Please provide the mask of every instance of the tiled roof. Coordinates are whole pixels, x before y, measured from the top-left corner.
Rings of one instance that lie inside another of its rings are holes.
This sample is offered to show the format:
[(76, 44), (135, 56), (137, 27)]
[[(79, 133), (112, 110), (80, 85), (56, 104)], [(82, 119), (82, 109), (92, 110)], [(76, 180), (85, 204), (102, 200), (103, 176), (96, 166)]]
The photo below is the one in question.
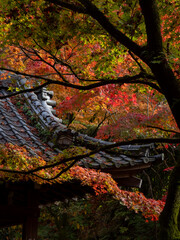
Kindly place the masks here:
[[(48, 145), (44, 144), (40, 138), (38, 136), (34, 128), (30, 126), (27, 122), (20, 114), (17, 110), (16, 106), (12, 103), (10, 99), (7, 98), (5, 99), (0, 100), (0, 143), (3, 144), (7, 143), (11, 143), (15, 145), (24, 146), (26, 147), (30, 154), (35, 155), (41, 152), (41, 153), (46, 155), (46, 157), (51, 157), (53, 153), (55, 152), (50, 149)], [(1, 96), (7, 94), (7, 92), (3, 89), (1, 89), (0, 92)]]
[[(53, 92), (42, 88), (42, 91), (36, 92), (29, 92), (22, 95), (24, 99), (24, 104), (28, 110), (29, 116), (34, 116), (39, 123), (40, 127), (51, 132), (51, 138), (45, 144), (37, 134), (34, 128), (28, 123), (27, 118), (23, 118), (21, 114), (18, 111), (17, 107), (12, 100), (8, 98), (0, 100), (0, 143), (4, 143), (8, 142), (26, 147), (31, 154), (36, 154), (40, 151), (48, 159), (59, 152), (66, 147), (73, 144), (83, 146), (92, 149), (93, 146), (107, 146), (113, 143), (93, 138), (79, 133), (69, 129), (64, 125), (63, 125), (61, 120), (54, 115), (54, 110), (55, 102), (52, 100)], [(119, 169), (119, 175), (126, 169), (138, 169), (148, 168), (152, 163), (163, 159), (161, 154), (156, 155), (154, 149), (154, 144), (147, 144), (145, 145), (137, 145), (121, 146), (118, 153), (114, 153), (111, 151), (101, 151), (90, 157), (85, 158), (80, 161), (78, 165), (88, 168), (102, 169), (103, 171), (110, 172)], [(8, 80), (3, 80), (0, 84), (0, 94), (6, 96), (9, 83), (14, 78), (18, 83), (18, 87), (22, 89), (26, 89), (26, 79), (21, 76), (18, 76), (14, 74), (8, 74)]]

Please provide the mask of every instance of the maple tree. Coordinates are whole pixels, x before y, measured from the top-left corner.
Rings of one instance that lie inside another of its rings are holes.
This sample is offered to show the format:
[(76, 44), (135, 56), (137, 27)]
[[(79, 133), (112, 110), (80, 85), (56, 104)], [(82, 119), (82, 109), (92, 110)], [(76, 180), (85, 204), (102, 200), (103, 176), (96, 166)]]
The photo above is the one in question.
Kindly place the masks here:
[[(84, 107), (86, 107), (86, 103), (91, 98), (100, 102), (96, 105), (99, 112), (99, 106), (106, 99), (106, 104), (103, 109), (104, 117), (109, 106), (119, 112), (122, 102), (118, 98), (135, 102), (133, 98), (134, 90), (130, 89), (132, 97), (127, 99), (127, 95), (119, 89), (125, 84), (132, 84), (136, 86), (143, 85), (153, 88), (156, 95), (156, 91), (165, 96), (177, 125), (172, 129), (177, 131), (180, 126), (180, 117), (178, 113), (180, 106), (180, 94), (178, 56), (179, 41), (178, 36), (179, 28), (177, 23), (178, 17), (178, 4), (177, 0), (161, 1), (145, 0), (135, 1), (98, 1), (80, 0), (64, 1), (58, 0), (34, 1), (30, 0), (22, 1), (0, 1), (3, 15), (0, 20), (1, 24), (2, 65), (1, 69), (32, 77), (43, 86), (54, 84), (74, 89), (72, 92), (68, 90), (66, 100), (71, 100), (67, 106), (67, 110), (73, 102), (77, 103), (77, 113), (85, 98)], [(172, 181), (167, 200), (161, 219), (162, 231), (162, 239), (170, 239), (179, 236), (178, 223), (178, 216), (180, 207), (179, 200), (179, 178), (178, 174), (179, 168), (179, 158), (177, 154), (177, 165), (172, 172)], [(94, 89), (90, 93), (77, 95), (77, 90), (85, 91)], [(136, 118), (141, 120), (144, 116), (136, 114)], [(171, 212), (171, 218), (162, 217)], [(113, 94), (102, 96), (106, 91)], [(134, 119), (134, 114), (127, 119)], [(133, 121), (135, 128), (139, 125)], [(175, 227), (171, 228), (172, 221)], [(71, 99), (67, 99), (70, 93)], [(17, 68), (13, 69), (16, 63)], [(85, 113), (81, 112), (80, 117)], [(161, 16), (161, 26), (159, 15)], [(100, 131), (98, 136), (102, 136)]]

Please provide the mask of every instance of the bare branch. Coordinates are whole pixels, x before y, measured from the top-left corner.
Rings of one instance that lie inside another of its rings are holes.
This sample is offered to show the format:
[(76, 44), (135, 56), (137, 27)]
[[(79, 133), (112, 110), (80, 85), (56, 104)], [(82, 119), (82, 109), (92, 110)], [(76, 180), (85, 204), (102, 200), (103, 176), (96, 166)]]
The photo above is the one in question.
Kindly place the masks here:
[(86, 8), (86, 12), (102, 26), (107, 32), (119, 42), (129, 49), (132, 52), (139, 57), (141, 57), (142, 50), (143, 48), (134, 42), (128, 37), (123, 33), (116, 28), (109, 20), (94, 4), (88, 0), (79, 0), (84, 7)]
[(42, 179), (43, 180), (48, 180), (49, 181), (54, 180), (61, 176), (62, 174), (66, 172), (72, 167), (76, 164), (77, 161), (75, 159), (73, 162), (68, 165), (68, 166), (63, 169), (55, 176), (51, 178), (48, 178), (42, 177), (37, 174), (32, 174), (35, 175), (37, 177)]
[(165, 129), (160, 127), (148, 125), (144, 125), (145, 127), (157, 129), (167, 132), (175, 133), (176, 134), (180, 134), (180, 132), (174, 131), (175, 130)]
[[(80, 78), (76, 72), (74, 70), (71, 65), (67, 63), (68, 62), (56, 57), (51, 51), (46, 49), (39, 44), (36, 40), (34, 40), (35, 44), (41, 49), (45, 52), (49, 54), (54, 61), (56, 65), (56, 63), (62, 64), (61, 65), (66, 67), (70, 69), (68, 70), (70, 70), (72, 74), (62, 74), (58, 71), (57, 70), (55, 67), (56, 66), (52, 66), (57, 73), (62, 76), (70, 75), (74, 75), (78, 80), (83, 81), (92, 81), (92, 80), (88, 80)], [(76, 47), (76, 46), (72, 49), (74, 50)], [(65, 82), (67, 82), (69, 81), (66, 81), (64, 78)], [(93, 80), (95, 81), (96, 81), (98, 80)], [(42, 61), (44, 60), (43, 58)]]
[(146, 72), (144, 68), (142, 66), (138, 61), (136, 57), (135, 57), (131, 51), (128, 51), (128, 52), (137, 64), (140, 68), (140, 69), (142, 72)]
[[(22, 52), (24, 53), (24, 54), (28, 59), (30, 59), (31, 61), (40, 61), (41, 60), (33, 59), (28, 53), (30, 53), (33, 54), (33, 52), (28, 50), (29, 50), (23, 47), (21, 45), (19, 45), (20, 48)], [(27, 52), (29, 52), (27, 53)], [(26, 59), (26, 60), (28, 60)]]
[(82, 13), (86, 14), (84, 13), (86, 13), (86, 9), (84, 8), (79, 4), (78, 5), (72, 4), (59, 0), (45, 0), (50, 3), (54, 3), (54, 4), (63, 8), (71, 10), (75, 12)]
[[(38, 56), (38, 59), (34, 59), (27, 54), (26, 51), (28, 51), (27, 49), (21, 46), (20, 47), (21, 49), (26, 56), (33, 61), (37, 61), (37, 62), (39, 61), (44, 63), (49, 66), (53, 69), (54, 69), (55, 72), (60, 76), (63, 81), (68, 83), (68, 82), (60, 72), (56, 69), (55, 64), (53, 65), (47, 61), (43, 58), (41, 56), (38, 52), (38, 51), (34, 49), (30, 50), (31, 54), (32, 52), (37, 58)], [(41, 47), (41, 49), (42, 49), (47, 52), (45, 49)], [(41, 46), (36, 43), (39, 47)], [(35, 39), (34, 41), (36, 42)]]
[[(20, 48), (23, 52), (26, 57), (33, 61), (39, 61), (43, 62), (49, 66), (53, 69), (54, 69), (58, 76), (59, 75), (61, 77), (64, 82), (68, 83), (68, 82), (64, 77), (64, 76), (73, 75), (79, 80), (82, 81), (98, 81), (96, 80), (88, 80), (80, 78), (77, 74), (73, 69), (72, 66), (63, 60), (56, 57), (51, 51), (46, 49), (39, 44), (34, 38), (33, 40), (38, 47), (46, 53), (47, 53), (51, 56), (49, 58), (53, 59), (54, 60), (54, 64), (53, 65), (51, 64), (47, 61), (41, 57), (37, 50), (33, 49), (31, 50), (21, 46), (20, 44), (19, 46)], [(63, 66), (68, 67), (71, 72), (72, 73), (63, 74), (59, 72), (55, 66), (55, 65), (59, 63)], [(33, 59), (27, 52), (32, 54), (38, 57), (38, 59)], [(75, 45), (74, 49), (76, 47)]]

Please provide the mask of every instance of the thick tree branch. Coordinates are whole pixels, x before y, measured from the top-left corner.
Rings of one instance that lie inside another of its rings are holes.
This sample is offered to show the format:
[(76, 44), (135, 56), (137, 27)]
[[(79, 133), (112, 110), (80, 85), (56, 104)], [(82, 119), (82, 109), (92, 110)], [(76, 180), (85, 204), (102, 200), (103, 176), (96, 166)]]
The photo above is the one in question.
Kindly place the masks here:
[(109, 20), (94, 4), (88, 0), (79, 0), (80, 3), (86, 8), (86, 12), (102, 26), (110, 35), (111, 36), (115, 38), (118, 42), (122, 44), (139, 57), (141, 57), (142, 49), (139, 45), (134, 42), (123, 33), (116, 28)]
[(140, 5), (144, 16), (146, 29), (147, 37), (148, 50), (149, 50), (153, 52), (163, 52), (162, 44), (162, 40), (161, 31), (159, 14), (157, 5), (156, 0), (139, 0)]
[[(45, 80), (45, 83), (40, 85), (43, 87), (48, 85), (53, 84), (59, 85), (76, 89), (81, 90), (88, 90), (99, 87), (104, 86), (110, 84), (121, 84), (119, 85), (128, 84), (138, 84), (136, 83), (147, 85), (155, 89), (161, 93), (162, 93), (161, 89), (155, 83), (148, 81), (143, 80), (139, 80), (139, 79), (144, 78), (149, 78), (154, 79), (153, 76), (149, 75), (144, 75), (144, 73), (140, 73), (136, 75), (132, 76), (127, 75), (123, 77), (120, 77), (116, 79), (101, 79), (101, 81), (91, 84), (84, 86), (73, 84), (56, 80), (55, 80), (41, 76), (34, 75), (25, 73), (10, 69), (4, 68), (1, 67), (0, 69), (3, 70), (15, 73), (18, 75), (22, 75), (34, 78), (36, 79)], [(0, 99), (17, 95), (24, 92), (30, 92), (36, 90), (38, 90), (35, 88), (31, 88), (7, 95), (8, 96), (0, 96)], [(39, 90), (40, 86), (38, 86), (38, 88)]]
[(86, 13), (85, 7), (84, 9), (81, 5), (77, 4), (79, 5), (77, 5), (69, 3), (59, 0), (46, 0), (46, 2), (53, 3), (56, 5), (66, 9), (68, 9), (74, 12), (82, 13)]

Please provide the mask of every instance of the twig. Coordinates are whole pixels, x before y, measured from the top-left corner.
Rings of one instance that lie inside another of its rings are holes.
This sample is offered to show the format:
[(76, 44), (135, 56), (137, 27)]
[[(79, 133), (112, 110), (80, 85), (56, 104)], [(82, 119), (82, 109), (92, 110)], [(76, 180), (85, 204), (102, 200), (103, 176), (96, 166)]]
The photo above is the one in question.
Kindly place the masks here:
[(145, 127), (158, 129), (166, 132), (172, 132), (170, 133), (180, 134), (180, 132), (179, 132), (172, 130), (168, 129), (164, 129), (160, 127), (148, 125), (144, 125)]
[(130, 55), (134, 60), (140, 68), (142, 72), (146, 72), (144, 68), (142, 66), (138, 61), (138, 60), (133, 54), (131, 51), (128, 51), (128, 52)]

